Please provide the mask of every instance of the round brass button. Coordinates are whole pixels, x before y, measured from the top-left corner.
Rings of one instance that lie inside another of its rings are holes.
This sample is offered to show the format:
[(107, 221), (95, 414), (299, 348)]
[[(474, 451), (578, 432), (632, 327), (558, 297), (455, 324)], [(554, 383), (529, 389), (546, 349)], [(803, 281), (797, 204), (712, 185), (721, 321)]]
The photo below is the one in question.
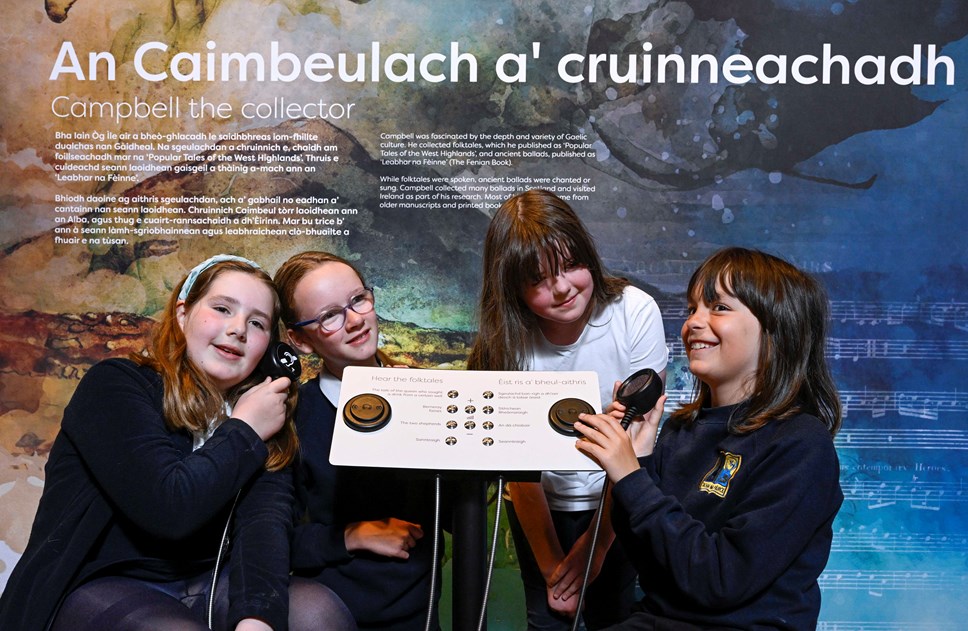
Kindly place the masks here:
[(382, 396), (367, 393), (358, 395), (350, 399), (343, 408), (343, 419), (347, 426), (357, 431), (370, 432), (378, 430), (385, 426), (390, 420), (391, 411), (389, 403)]

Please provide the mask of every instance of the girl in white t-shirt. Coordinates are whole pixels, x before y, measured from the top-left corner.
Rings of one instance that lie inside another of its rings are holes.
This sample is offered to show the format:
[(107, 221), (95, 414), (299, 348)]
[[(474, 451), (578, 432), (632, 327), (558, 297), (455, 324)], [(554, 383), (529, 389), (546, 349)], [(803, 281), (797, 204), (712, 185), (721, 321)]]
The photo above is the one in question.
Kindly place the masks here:
[[(483, 283), (479, 306), (479, 334), (470, 352), (468, 367), (473, 370), (595, 370), (599, 375), (602, 408), (612, 401), (613, 385), (640, 368), (651, 367), (663, 376), (668, 357), (659, 309), (652, 298), (623, 279), (606, 273), (588, 231), (568, 204), (547, 190), (533, 189), (509, 198), (490, 221), (483, 252)], [(598, 539), (590, 552), (593, 525), (604, 478), (603, 472), (544, 472), (540, 483), (509, 483), (509, 516), (525, 589), (529, 629), (568, 629), (575, 614), (589, 552), (593, 560), (582, 614), (586, 628), (597, 629), (627, 618), (634, 601), (635, 571), (614, 539), (607, 500)]]

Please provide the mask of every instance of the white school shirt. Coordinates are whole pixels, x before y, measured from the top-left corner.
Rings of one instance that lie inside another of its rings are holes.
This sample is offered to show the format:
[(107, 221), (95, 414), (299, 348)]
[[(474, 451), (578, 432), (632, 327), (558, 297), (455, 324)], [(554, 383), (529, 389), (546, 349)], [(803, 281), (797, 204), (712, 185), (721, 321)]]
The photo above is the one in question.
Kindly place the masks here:
[[(577, 341), (572, 344), (561, 346), (550, 343), (537, 331), (528, 368), (537, 371), (565, 371), (580, 370), (597, 372), (599, 380), (602, 411), (612, 400), (614, 381), (623, 381), (638, 369), (649, 368), (661, 373), (667, 366), (668, 356), (661, 314), (655, 300), (645, 292), (633, 286), (627, 286), (619, 300), (611, 302), (596, 310)], [(587, 472), (545, 471), (541, 476), (541, 482), (551, 510), (571, 512), (597, 509), (605, 475), (603, 471)]]
[(334, 407), (338, 407), (341, 388), (341, 380), (337, 378), (325, 370), (321, 370), (319, 376), (319, 386), (321, 391), (324, 396)]
[(232, 406), (226, 401), (223, 407), (225, 414), (225, 418), (216, 419), (208, 423), (207, 427), (203, 431), (199, 432), (192, 431), (193, 441), (193, 452), (202, 447), (224, 421), (232, 415)]
[[(334, 406), (338, 408), (341, 391), (341, 380), (322, 368), (319, 373), (318, 380), (320, 389), (325, 398)], [(376, 361), (376, 367), (383, 367), (383, 364), (377, 356)]]

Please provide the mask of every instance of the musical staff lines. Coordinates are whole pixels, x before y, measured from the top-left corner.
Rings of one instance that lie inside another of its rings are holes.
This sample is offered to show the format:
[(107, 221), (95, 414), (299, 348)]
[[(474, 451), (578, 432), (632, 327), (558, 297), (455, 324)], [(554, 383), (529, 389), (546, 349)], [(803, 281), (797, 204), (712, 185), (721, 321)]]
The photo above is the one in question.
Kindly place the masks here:
[(868, 411), (876, 418), (883, 416), (888, 412), (895, 412), (902, 416), (936, 420), (940, 412), (961, 412), (968, 411), (968, 392), (950, 391), (879, 391), (864, 389), (862, 390), (848, 390), (839, 392), (844, 410), (844, 417), (853, 411)]
[(936, 621), (922, 622), (911, 621), (905, 622), (878, 622), (856, 621), (818, 621), (817, 631), (959, 631), (963, 628), (955, 623), (940, 623)]
[[(833, 360), (866, 360), (877, 359), (900, 360), (950, 360), (961, 361), (968, 360), (968, 340), (931, 340), (875, 338), (867, 339), (829, 338), (825, 356)], [(669, 338), (666, 342), (672, 358), (685, 358), (685, 347), (679, 338)]]
[(836, 436), (835, 441), (838, 448), (904, 449), (953, 450), (968, 450), (968, 431), (962, 430), (905, 428), (901, 430), (878, 429), (844, 429)]
[(961, 506), (968, 500), (963, 481), (955, 482), (933, 482), (914, 480), (904, 482), (861, 480), (854, 481), (842, 481), (841, 486), (846, 500), (862, 502), (871, 510), (897, 506), (914, 510), (939, 511), (944, 507)]
[[(900, 391), (864, 389), (860, 390), (839, 390), (844, 417), (856, 412), (869, 412), (873, 418), (879, 418), (891, 413), (904, 417), (932, 420), (937, 420), (941, 413), (968, 412), (968, 391)], [(670, 389), (666, 391), (667, 399), (666, 409), (670, 411), (692, 400), (692, 389)]]
[(646, 261), (623, 258), (616, 258), (602, 257), (603, 264), (611, 272), (619, 275), (642, 279), (655, 285), (667, 285), (671, 288), (676, 287), (684, 288), (688, 280), (698, 265), (698, 261), (683, 259), (663, 259)]
[(828, 568), (819, 578), (820, 588), (825, 591), (842, 590), (860, 590), (874, 596), (882, 596), (885, 591), (963, 591), (968, 583), (967, 575), (941, 571), (897, 571), (885, 570), (871, 571), (850, 569), (840, 570)]
[(921, 553), (940, 554), (964, 554), (968, 549), (968, 533), (908, 533), (910, 534), (867, 532), (838, 532), (834, 535), (831, 552), (869, 552), (907, 554)]
[[(842, 323), (866, 326), (926, 324), (931, 326), (950, 327), (963, 331), (968, 331), (968, 302), (936, 302), (902, 301), (877, 303), (860, 301), (831, 300), (830, 304), (831, 320)], [(657, 301), (664, 318), (682, 321), (687, 317), (685, 299), (663, 299)]]
[(864, 325), (896, 325), (920, 322), (936, 326), (951, 326), (968, 332), (968, 302), (897, 302), (873, 303), (858, 301), (846, 301), (834, 300), (830, 302), (831, 319), (845, 323), (849, 322)]
[(943, 340), (885, 339), (881, 338), (863, 339), (828, 338), (827, 357), (834, 360), (885, 359), (910, 360), (968, 360), (968, 340)]

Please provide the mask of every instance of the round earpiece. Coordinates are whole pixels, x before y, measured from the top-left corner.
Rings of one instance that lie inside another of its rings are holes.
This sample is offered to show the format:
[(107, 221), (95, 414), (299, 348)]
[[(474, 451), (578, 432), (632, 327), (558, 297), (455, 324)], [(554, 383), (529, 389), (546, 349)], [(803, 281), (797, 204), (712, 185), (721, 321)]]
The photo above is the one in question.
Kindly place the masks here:
[(645, 368), (634, 373), (623, 382), (616, 393), (616, 399), (626, 407), (626, 412), (622, 421), (623, 427), (627, 427), (632, 418), (649, 411), (654, 407), (662, 395), (664, 387), (658, 374), (652, 368)]
[(260, 368), (263, 373), (273, 378), (287, 377), (296, 382), (301, 374), (301, 364), (297, 352), (289, 345), (280, 341), (271, 342), (260, 362)]

